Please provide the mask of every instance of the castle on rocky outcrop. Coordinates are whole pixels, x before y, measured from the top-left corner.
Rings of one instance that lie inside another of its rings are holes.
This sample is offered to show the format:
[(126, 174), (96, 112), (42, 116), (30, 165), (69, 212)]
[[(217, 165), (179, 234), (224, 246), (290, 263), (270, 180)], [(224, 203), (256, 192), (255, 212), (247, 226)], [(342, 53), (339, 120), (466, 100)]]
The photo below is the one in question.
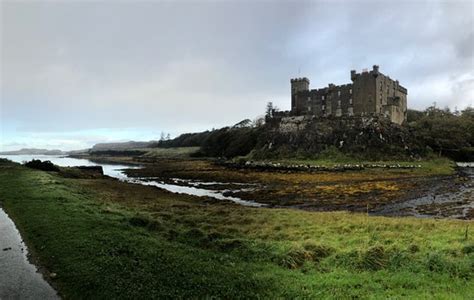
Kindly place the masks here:
[(393, 80), (389, 77), (379, 72), (379, 67), (376, 64), (371, 71), (363, 70), (362, 73), (358, 73), (354, 70), (351, 71), (351, 77), (352, 83), (341, 85), (330, 84), (326, 87), (318, 89), (309, 89), (309, 79), (305, 77), (301, 78), (291, 79), (291, 115), (295, 116), (312, 115), (318, 117), (323, 117), (332, 116), (336, 117), (345, 116), (367, 116), (371, 115), (384, 116), (390, 119), (394, 123), (401, 124), (406, 121), (407, 115), (407, 89), (400, 85), (398, 80)]

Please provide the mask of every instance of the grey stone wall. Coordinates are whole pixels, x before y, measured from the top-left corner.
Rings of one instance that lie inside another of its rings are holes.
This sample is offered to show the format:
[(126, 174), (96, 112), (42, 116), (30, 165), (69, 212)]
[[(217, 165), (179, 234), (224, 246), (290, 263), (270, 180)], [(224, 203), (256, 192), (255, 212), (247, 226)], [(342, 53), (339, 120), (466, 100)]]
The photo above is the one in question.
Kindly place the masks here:
[(351, 71), (351, 76), (352, 84), (337, 85), (331, 84), (324, 88), (309, 90), (309, 80), (306, 78), (291, 79), (292, 103), (292, 107), (291, 111), (292, 115), (311, 115), (319, 117), (327, 117), (332, 116), (337, 117), (348, 116), (381, 115), (389, 118), (393, 123), (401, 124), (406, 121), (407, 101), (407, 90), (389, 77), (381, 73), (378, 66), (373, 66), (371, 71), (366, 70), (361, 73), (355, 71)]

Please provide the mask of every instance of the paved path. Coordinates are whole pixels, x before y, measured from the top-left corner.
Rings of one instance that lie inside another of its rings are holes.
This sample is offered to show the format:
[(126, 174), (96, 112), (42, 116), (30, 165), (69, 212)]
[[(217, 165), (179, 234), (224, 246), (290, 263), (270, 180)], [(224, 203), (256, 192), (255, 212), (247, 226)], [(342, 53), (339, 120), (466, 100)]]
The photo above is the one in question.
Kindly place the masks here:
[(27, 256), (27, 249), (21, 238), (20, 234), (12, 221), (4, 211), (0, 207), (0, 300), (15, 299), (59, 299), (55, 291), (43, 278), (41, 274), (37, 272), (37, 268), (28, 261)]

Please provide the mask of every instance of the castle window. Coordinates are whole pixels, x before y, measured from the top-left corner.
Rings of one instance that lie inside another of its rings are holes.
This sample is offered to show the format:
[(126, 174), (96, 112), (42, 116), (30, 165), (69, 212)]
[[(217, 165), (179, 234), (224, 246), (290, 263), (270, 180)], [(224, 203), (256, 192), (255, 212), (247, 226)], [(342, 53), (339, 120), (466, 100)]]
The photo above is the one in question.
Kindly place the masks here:
[(349, 116), (353, 116), (353, 109), (354, 108), (350, 107), (348, 109), (348, 114)]
[(341, 91), (338, 91), (338, 97), (340, 97), (341, 93)]
[(349, 100), (349, 104), (352, 105), (353, 103), (353, 101), (351, 97)]
[(349, 94), (353, 95), (352, 94), (352, 89), (349, 89)]
[(322, 105), (322, 109), (324, 112), (325, 109), (325, 105)]
[(309, 105), (308, 107), (308, 111), (311, 111), (311, 107)]
[(338, 105), (339, 108), (341, 105), (341, 101), (339, 100), (337, 105)]
[(321, 97), (322, 100), (325, 100), (325, 96), (323, 94)]

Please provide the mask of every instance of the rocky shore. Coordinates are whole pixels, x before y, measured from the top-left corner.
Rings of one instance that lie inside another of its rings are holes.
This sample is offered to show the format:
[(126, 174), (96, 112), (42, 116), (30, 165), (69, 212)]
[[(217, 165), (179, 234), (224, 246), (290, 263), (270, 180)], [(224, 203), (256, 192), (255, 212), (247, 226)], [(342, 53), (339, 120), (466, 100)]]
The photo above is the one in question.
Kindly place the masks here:
[(407, 165), (401, 164), (368, 163), (356, 164), (337, 164), (330, 166), (307, 164), (287, 164), (276, 162), (254, 161), (237, 162), (227, 161), (218, 161), (217, 163), (223, 166), (234, 169), (248, 169), (260, 171), (292, 171), (315, 172), (319, 172), (323, 171), (330, 172), (353, 171), (368, 169), (415, 169), (423, 167), (419, 164), (411, 164)]

